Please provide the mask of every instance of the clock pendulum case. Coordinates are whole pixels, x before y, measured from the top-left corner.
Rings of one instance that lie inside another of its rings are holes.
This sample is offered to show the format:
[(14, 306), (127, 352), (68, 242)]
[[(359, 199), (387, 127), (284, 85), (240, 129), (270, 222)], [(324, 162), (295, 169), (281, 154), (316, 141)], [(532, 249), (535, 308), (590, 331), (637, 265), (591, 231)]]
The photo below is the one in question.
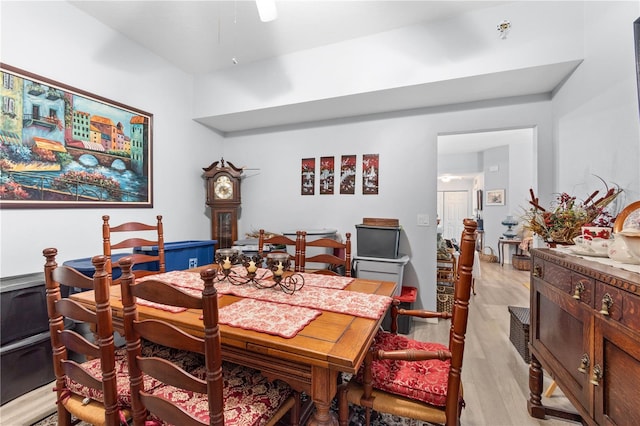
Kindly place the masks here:
[(212, 239), (217, 240), (217, 248), (230, 248), (238, 238), (238, 214), (241, 202), (240, 193), (240, 185), (242, 169), (236, 167), (231, 163), (222, 159), (213, 163), (208, 168), (203, 168), (206, 181), (206, 203), (211, 209), (212, 235)]

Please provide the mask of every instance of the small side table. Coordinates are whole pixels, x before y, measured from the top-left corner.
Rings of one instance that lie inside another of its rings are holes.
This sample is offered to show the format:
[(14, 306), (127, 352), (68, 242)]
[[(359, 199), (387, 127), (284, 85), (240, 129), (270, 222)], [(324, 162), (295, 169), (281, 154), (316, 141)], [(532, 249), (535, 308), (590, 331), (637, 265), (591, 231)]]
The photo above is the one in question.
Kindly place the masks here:
[(523, 240), (516, 238), (509, 239), (500, 237), (498, 243), (498, 250), (499, 262), (502, 267), (505, 259), (504, 250), (504, 246), (514, 245), (516, 248), (516, 254), (521, 254), (521, 251), (519, 247)]

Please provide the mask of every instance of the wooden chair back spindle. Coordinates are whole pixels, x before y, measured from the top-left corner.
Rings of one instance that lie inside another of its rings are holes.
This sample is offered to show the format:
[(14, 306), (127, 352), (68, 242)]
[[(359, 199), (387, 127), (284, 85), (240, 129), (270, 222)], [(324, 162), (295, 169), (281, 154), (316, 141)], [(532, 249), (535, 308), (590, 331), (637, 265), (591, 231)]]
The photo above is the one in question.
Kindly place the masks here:
[[(110, 217), (107, 215), (102, 216), (103, 254), (108, 258), (107, 267), (107, 272), (111, 275), (113, 266), (112, 257), (116, 252), (121, 253), (123, 249), (132, 250), (142, 248), (136, 252), (132, 253), (127, 252), (126, 255), (131, 258), (134, 264), (142, 264), (150, 262), (154, 262), (158, 264), (157, 270), (138, 270), (134, 271), (135, 277), (141, 277), (147, 275), (161, 273), (166, 271), (164, 237), (164, 233), (162, 219), (161, 215), (156, 216), (156, 225), (151, 225), (138, 222), (126, 222), (116, 226), (113, 226), (109, 224)], [(144, 247), (157, 247), (157, 254), (145, 253)], [(123, 235), (123, 239), (113, 242), (114, 234)], [(118, 284), (120, 279), (112, 280), (114, 284)]]
[[(301, 235), (302, 235), (301, 231), (296, 231), (296, 241), (283, 235), (277, 234), (268, 237), (263, 228), (259, 230), (258, 253), (262, 259), (266, 258), (264, 251), (264, 245), (270, 244), (271, 245), (293, 247), (294, 255), (290, 255), (290, 259), (293, 263), (293, 270), (296, 272), (300, 272), (300, 251)], [(283, 249), (271, 250), (270, 253), (288, 253), (286, 247)]]
[[(120, 425), (120, 411), (115, 363), (115, 348), (111, 309), (109, 301), (110, 276), (106, 270), (107, 259), (105, 255), (94, 256), (91, 261), (96, 269), (92, 279), (68, 266), (58, 266), (56, 261), (57, 249), (49, 247), (42, 252), (47, 261), (44, 266), (47, 304), (54, 370), (56, 378), (56, 391), (58, 395), (58, 425), (71, 425), (71, 414), (80, 419), (95, 424)], [(75, 301), (62, 297), (61, 286), (86, 290), (94, 290), (96, 311), (90, 311)], [(102, 392), (104, 403), (93, 400), (86, 405), (83, 401), (85, 396), (74, 393), (68, 386), (68, 379), (86, 388)], [(91, 325), (95, 330), (95, 344), (74, 330), (65, 328), (65, 319)], [(101, 369), (101, 379), (95, 377), (80, 363), (69, 357), (73, 352), (89, 360), (99, 357)]]
[[(340, 267), (344, 267), (344, 276), (351, 277), (351, 233), (345, 233), (345, 243), (331, 238), (321, 238), (310, 241), (306, 241), (306, 232), (301, 232), (300, 255), (300, 272), (305, 272), (307, 263), (321, 263), (329, 265), (327, 268), (318, 270), (313, 272), (335, 275), (340, 275), (335, 271)], [(331, 250), (331, 253), (326, 252), (308, 256), (306, 253), (308, 247), (316, 247)], [(334, 253), (338, 250), (345, 257), (339, 257)]]

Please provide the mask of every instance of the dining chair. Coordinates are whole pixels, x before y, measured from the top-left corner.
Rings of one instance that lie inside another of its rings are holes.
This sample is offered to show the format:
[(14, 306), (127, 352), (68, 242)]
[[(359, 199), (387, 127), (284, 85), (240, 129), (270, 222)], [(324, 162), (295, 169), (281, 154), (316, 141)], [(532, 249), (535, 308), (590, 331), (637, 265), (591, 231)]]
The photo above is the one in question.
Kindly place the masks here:
[[(240, 426), (263, 425), (274, 425), (289, 412), (293, 424), (297, 424), (299, 416), (299, 396), (285, 383), (278, 380), (271, 382), (258, 371), (222, 361), (220, 332), (218, 326), (218, 295), (213, 283), (217, 272), (211, 268), (200, 273), (204, 288), (201, 294), (194, 295), (184, 292), (176, 287), (152, 278), (136, 281), (131, 269), (131, 259), (125, 257), (120, 262), (123, 272), (121, 283), (121, 294), (124, 311), (124, 326), (127, 345), (132, 399), (133, 425), (143, 426), (147, 420), (179, 425), (236, 425)], [(136, 299), (141, 299), (161, 305), (177, 306), (202, 312), (203, 327), (200, 334), (204, 337), (191, 335), (162, 320), (139, 320)], [(204, 364), (189, 372), (165, 358), (159, 356), (147, 357), (141, 353), (141, 339), (179, 350), (204, 354)], [(153, 388), (146, 387), (141, 379), (144, 372), (163, 383)]]
[[(397, 300), (392, 305), (392, 321), (391, 332), (379, 331), (365, 359), (363, 368), (346, 383), (341, 385), (338, 390), (339, 406), (339, 425), (347, 426), (349, 417), (349, 403), (365, 407), (366, 425), (370, 424), (371, 410), (410, 418), (430, 423), (451, 426), (458, 425), (464, 404), (461, 377), (470, 298), (477, 223), (465, 218), (455, 293), (453, 314), (414, 310), (399, 309)], [(421, 342), (396, 333), (398, 316), (403, 314), (426, 318), (452, 318), (448, 345), (432, 342)]]
[[(269, 253), (289, 253), (290, 260), (294, 263), (292, 266), (295, 272), (299, 272), (301, 267), (300, 256), (300, 242), (302, 231), (296, 231), (296, 241), (283, 235), (277, 234), (269, 234), (265, 233), (264, 229), (260, 229), (259, 232), (258, 249), (258, 253), (261, 258), (265, 259), (264, 246), (268, 244), (272, 246), (276, 246), (279, 247), (269, 251)], [(293, 247), (294, 255), (292, 255), (288, 252), (287, 247)], [(280, 247), (285, 246), (284, 249)]]
[[(345, 243), (331, 238), (321, 238), (310, 241), (306, 241), (306, 232), (302, 231), (301, 235), (300, 252), (300, 272), (305, 272), (307, 263), (322, 263), (328, 266), (324, 269), (318, 269), (313, 272), (317, 273), (335, 275), (343, 275), (351, 278), (351, 233), (345, 233)], [(308, 255), (306, 252), (308, 247), (315, 247), (327, 250), (318, 254)], [(342, 269), (345, 273), (339, 273)], [(341, 256), (336, 255), (337, 251)]]
[[(136, 277), (165, 272), (166, 268), (165, 263), (164, 235), (162, 219), (161, 215), (156, 216), (157, 221), (155, 225), (141, 223), (139, 222), (126, 222), (116, 226), (113, 226), (109, 224), (110, 217), (107, 215), (102, 216), (103, 223), (102, 227), (103, 241), (103, 254), (108, 258), (107, 270), (111, 275), (112, 271), (112, 257), (115, 251), (122, 254), (122, 250), (127, 250), (126, 255), (131, 258), (134, 264), (143, 264), (151, 262), (155, 265), (154, 270), (135, 270), (134, 272)], [(123, 238), (113, 243), (112, 240), (112, 233), (117, 233)], [(145, 248), (157, 246), (157, 253), (149, 251), (145, 253)], [(115, 279), (112, 284), (117, 284), (120, 279)], [(129, 253), (132, 249), (134, 253)]]
[[(112, 319), (109, 298), (110, 277), (106, 270), (107, 256), (101, 255), (93, 257), (92, 261), (96, 271), (91, 278), (68, 266), (58, 266), (56, 260), (57, 248), (49, 248), (42, 250), (47, 262), (44, 267), (48, 316), (57, 396), (57, 425), (62, 426), (71, 425), (71, 415), (79, 419), (94, 425), (119, 425), (130, 416), (126, 395), (130, 395), (125, 352), (117, 354), (114, 343)], [(62, 297), (61, 287), (66, 286), (89, 290), (94, 290), (96, 311), (88, 310), (73, 300)], [(95, 332), (95, 344), (80, 333), (70, 327), (65, 328), (65, 322), (79, 326), (81, 322), (92, 326)]]

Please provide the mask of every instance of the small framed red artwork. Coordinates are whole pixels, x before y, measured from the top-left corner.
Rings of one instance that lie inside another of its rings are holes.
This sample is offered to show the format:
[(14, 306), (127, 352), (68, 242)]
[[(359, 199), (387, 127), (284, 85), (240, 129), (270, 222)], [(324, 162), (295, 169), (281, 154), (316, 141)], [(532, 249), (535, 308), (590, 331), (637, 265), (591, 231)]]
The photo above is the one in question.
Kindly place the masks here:
[(334, 164), (334, 157), (321, 157), (320, 162), (320, 174), (319, 178), (320, 188), (320, 194), (334, 194), (335, 169)]
[(356, 164), (356, 155), (343, 155), (341, 158), (340, 183), (340, 194), (355, 194), (355, 186)]
[(362, 180), (363, 184), (362, 191), (363, 195), (377, 195), (379, 186), (379, 154), (364, 154), (362, 162)]
[(314, 195), (315, 191), (315, 158), (306, 158), (302, 159), (301, 172), (301, 195)]

